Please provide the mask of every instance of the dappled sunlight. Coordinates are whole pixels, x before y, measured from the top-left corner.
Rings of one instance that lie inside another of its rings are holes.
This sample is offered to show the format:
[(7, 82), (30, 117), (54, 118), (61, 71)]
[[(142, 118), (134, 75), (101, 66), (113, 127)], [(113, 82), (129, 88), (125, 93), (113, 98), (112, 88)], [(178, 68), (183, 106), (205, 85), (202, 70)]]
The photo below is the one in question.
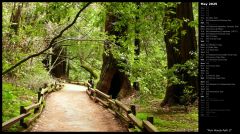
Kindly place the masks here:
[(64, 84), (64, 86), (62, 90), (67, 91), (86, 91), (87, 87), (79, 85), (71, 84)]
[[(175, 3), (171, 2), (146, 3), (140, 2), (114, 3), (104, 2), (78, 2), (74, 3), (66, 2), (16, 3), (3, 3), (3, 37), (2, 71), (3, 85), (3, 125), (7, 131), (19, 131), (18, 127), (26, 128), (35, 122), (31, 131), (142, 131), (152, 132), (165, 131), (194, 131), (198, 128), (197, 106), (192, 110), (188, 108), (197, 97), (198, 56), (196, 38), (199, 24), (193, 18), (198, 18), (198, 4), (190, 2)], [(169, 108), (165, 106), (178, 104), (185, 105), (186, 107)], [(156, 123), (148, 115), (154, 116)], [(118, 124), (118, 120), (122, 121), (124, 125)]]

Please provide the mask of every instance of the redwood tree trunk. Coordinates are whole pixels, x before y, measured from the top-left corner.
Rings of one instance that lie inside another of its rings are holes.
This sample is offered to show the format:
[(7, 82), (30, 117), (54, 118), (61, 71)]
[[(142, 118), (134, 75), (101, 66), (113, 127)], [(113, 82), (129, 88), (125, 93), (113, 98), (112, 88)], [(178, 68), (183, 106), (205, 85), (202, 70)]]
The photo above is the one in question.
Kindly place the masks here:
[(42, 62), (45, 66), (46, 69), (49, 70), (50, 70), (50, 74), (55, 77), (58, 78), (68, 79), (69, 73), (69, 62), (67, 65), (67, 50), (66, 48), (58, 47), (54, 47), (56, 48), (52, 48), (52, 55), (48, 54)]
[[(108, 55), (107, 56), (104, 52), (103, 55), (103, 63), (100, 78), (99, 82), (97, 84), (97, 89), (98, 89), (110, 95), (112, 95), (113, 98), (120, 97), (120, 98), (126, 96), (130, 90), (131, 89), (131, 85), (127, 75), (123, 72), (121, 72), (120, 73), (119, 68), (117, 65), (118, 61), (114, 58), (110, 50), (111, 46), (111, 45), (107, 40), (104, 44), (104, 48), (105, 52), (109, 51)], [(116, 31), (114, 28), (114, 23), (120, 20), (118, 19), (116, 15), (115, 15), (110, 12), (107, 15), (107, 19), (105, 25), (105, 31), (108, 32), (109, 35), (115, 35), (117, 39), (115, 40), (117, 40), (125, 35), (123, 34), (125, 33), (127, 29), (127, 25), (121, 27), (119, 31)], [(116, 45), (120, 46), (122, 45), (116, 42), (113, 44)]]
[[(139, 25), (140, 27), (139, 16), (141, 14), (138, 13), (135, 18), (136, 22), (135, 23), (135, 44), (134, 42), (135, 46), (135, 51), (134, 49), (135, 58), (133, 59), (138, 60), (139, 60), (139, 57), (138, 57), (140, 54), (140, 45), (139, 32), (140, 34)], [(138, 11), (140, 7), (140, 2), (137, 2), (136, 5)]]
[[(66, 53), (66, 48), (58, 47), (57, 48), (53, 48), (53, 51), (54, 55), (52, 57), (52, 61), (51, 65), (53, 65), (54, 63), (55, 62), (55, 65), (53, 66), (55, 66), (51, 71), (50, 73), (55, 77), (58, 78), (62, 78), (67, 79), (68, 75), (67, 73), (68, 71), (67, 72)], [(62, 54), (59, 54), (60, 52)], [(64, 50), (61, 50), (62, 49)], [(58, 56), (59, 55), (59, 58)], [(56, 62), (55, 61), (56, 60)]]
[[(139, 35), (140, 31), (139, 26), (140, 28), (140, 23), (139, 19), (140, 13), (139, 15), (140, 2), (136, 2), (136, 5), (138, 12), (135, 17), (136, 22), (135, 23), (135, 39), (134, 43), (135, 47), (134, 52), (135, 56), (134, 59), (135, 63), (138, 62), (139, 62), (140, 49), (141, 47)], [(138, 92), (140, 89), (140, 83), (138, 81), (134, 81), (136, 82), (133, 82), (133, 89), (137, 90)]]
[(15, 35), (18, 35), (19, 24), (20, 22), (21, 15), (23, 4), (24, 3), (18, 3), (20, 4), (14, 3), (14, 5), (10, 20), (11, 26), (10, 24), (10, 28), (14, 30)]
[[(164, 20), (164, 25), (166, 33), (165, 38), (164, 36), (165, 40), (167, 53), (168, 69), (172, 68), (175, 64), (183, 64), (188, 60), (194, 57), (191, 54), (191, 52), (196, 52), (197, 45), (196, 42), (195, 31), (194, 27), (189, 27), (187, 22), (183, 22), (183, 26), (182, 27), (178, 29), (178, 34), (177, 36), (179, 39), (177, 44), (172, 44), (174, 43), (169, 41), (169, 39), (176, 33), (173, 28), (173, 30), (166, 29), (166, 21), (171, 22), (175, 19), (177, 18), (183, 20), (183, 18), (188, 19), (193, 22), (193, 14), (192, 3), (190, 2), (183, 2), (180, 4), (175, 8), (172, 7), (167, 9)], [(184, 103), (180, 100), (184, 93), (183, 92), (184, 86), (188, 85), (194, 87), (193, 92), (196, 93), (197, 91), (197, 77), (193, 77), (183, 71), (179, 71), (175, 75), (182, 80), (187, 82), (187, 84), (185, 85), (179, 85), (181, 84), (176, 85), (168, 86), (165, 97), (161, 105), (161, 106), (168, 105), (182, 104)], [(186, 30), (186, 34), (185, 35), (181, 35), (181, 31), (184, 31), (182, 30)], [(171, 13), (173, 12), (168, 12), (169, 10), (176, 11), (176, 14)], [(192, 100), (193, 101), (197, 98), (193, 97)], [(175, 50), (178, 49), (178, 51)]]

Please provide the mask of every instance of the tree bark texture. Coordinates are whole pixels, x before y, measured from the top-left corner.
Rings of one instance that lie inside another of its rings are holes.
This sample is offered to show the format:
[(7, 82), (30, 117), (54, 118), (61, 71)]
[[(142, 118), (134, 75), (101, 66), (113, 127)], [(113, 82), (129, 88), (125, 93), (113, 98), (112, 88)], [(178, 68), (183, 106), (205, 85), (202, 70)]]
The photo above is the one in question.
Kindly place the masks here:
[(104, 44), (104, 49), (106, 53), (108, 50), (108, 54), (104, 53), (103, 56), (103, 63), (100, 78), (99, 82), (97, 84), (97, 89), (98, 89), (110, 95), (112, 95), (113, 98), (117, 98), (117, 97), (121, 98), (126, 96), (129, 92), (131, 89), (131, 85), (127, 75), (123, 72), (120, 72), (118, 65), (117, 67), (117, 62), (118, 62), (113, 56), (110, 50), (111, 46), (112, 45), (116, 45), (121, 46), (121, 44), (117, 43), (117, 40), (122, 37), (123, 37), (126, 30), (127, 30), (127, 26), (125, 26), (121, 27), (119, 31), (117, 31), (114, 29), (114, 25), (119, 19), (118, 17), (110, 12), (107, 15), (107, 19), (105, 25), (105, 31), (108, 32), (109, 35), (115, 35), (116, 37), (116, 42), (115, 42), (112, 44), (110, 44), (107, 40)]
[[(68, 74), (67, 73), (68, 71), (66, 70), (67, 66), (66, 61), (67, 59), (63, 57), (66, 56), (66, 48), (56, 47), (57, 48), (53, 48), (53, 53), (57, 55), (53, 55), (52, 57), (52, 61), (51, 65), (53, 65), (54, 66), (52, 70), (50, 71), (51, 75), (52, 75), (57, 78), (62, 78), (67, 79)], [(61, 51), (60, 57), (58, 57), (58, 56)], [(55, 65), (52, 64), (55, 62)], [(60, 50), (63, 49), (62, 51)]]
[(10, 20), (10, 24), (11, 22), (10, 28), (13, 29), (15, 34), (18, 35), (18, 32), (21, 15), (23, 4), (24, 3), (14, 3), (14, 5)]
[[(183, 25), (177, 30), (178, 34), (177, 36), (179, 39), (177, 44), (172, 43), (169, 39), (173, 36), (173, 35), (177, 33), (173, 30), (166, 29), (166, 25), (167, 21), (171, 22), (176, 18), (181, 20), (185, 19), (189, 19), (189, 21), (193, 21), (193, 14), (192, 3), (190, 2), (182, 2), (182, 3), (176, 6), (175, 8), (173, 7), (167, 9), (165, 15), (164, 22), (164, 26), (166, 33), (165, 37), (164, 37), (166, 45), (167, 54), (168, 68), (172, 68), (175, 64), (183, 64), (188, 60), (193, 58), (193, 56), (190, 52), (196, 52), (197, 46), (194, 27), (190, 27), (187, 22), (183, 21)], [(179, 84), (177, 85), (168, 86), (165, 97), (161, 105), (162, 106), (168, 105), (183, 104), (180, 99), (183, 94), (184, 85)], [(181, 71), (175, 74), (176, 76), (182, 80), (187, 82), (186, 86), (187, 85), (189, 85), (194, 87), (194, 89), (193, 90), (195, 94), (197, 91), (197, 77), (193, 77), (186, 73), (187, 72), (181, 72)], [(187, 31), (185, 35), (181, 35), (181, 31), (183, 31), (183, 30)], [(168, 11), (171, 10), (176, 12), (176, 14)], [(197, 98), (192, 97), (192, 101), (193, 101)]]

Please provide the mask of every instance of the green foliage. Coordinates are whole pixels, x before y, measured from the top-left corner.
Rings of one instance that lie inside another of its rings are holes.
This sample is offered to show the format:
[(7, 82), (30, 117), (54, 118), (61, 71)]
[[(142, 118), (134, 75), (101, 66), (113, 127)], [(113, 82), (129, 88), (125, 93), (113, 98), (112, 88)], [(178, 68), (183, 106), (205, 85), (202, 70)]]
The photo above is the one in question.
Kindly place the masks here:
[(186, 35), (186, 31), (183, 30), (179, 32), (179, 30), (183, 25), (183, 23), (187, 23), (189, 27), (195, 27), (196, 31), (196, 37), (198, 40), (198, 4), (197, 2), (193, 2), (193, 10), (194, 20), (192, 21), (188, 21), (190, 20), (185, 18), (181, 19), (175, 18), (170, 18), (169, 16), (176, 14), (176, 11), (174, 11), (173, 12), (172, 7), (176, 7), (178, 3), (173, 4), (169, 6), (169, 2), (166, 7), (168, 7), (168, 10), (164, 12), (169, 15), (167, 16), (165, 16), (164, 27), (165, 34), (169, 32), (170, 30), (173, 33), (169, 39), (169, 43), (177, 45), (179, 40), (179, 37), (182, 37)]
[[(48, 38), (47, 32), (44, 24), (42, 18), (44, 15), (44, 3), (3, 3), (3, 18), (4, 16), (3, 25), (3, 43), (2, 47), (3, 49), (2, 58), (3, 70), (5, 70), (12, 66), (24, 58), (43, 49), (47, 44), (45, 39)], [(4, 122), (10, 119), (19, 115), (20, 106), (28, 106), (37, 102), (37, 90), (42, 87), (44, 83), (49, 83), (53, 81), (41, 62), (43, 58), (41, 56), (29, 60), (19, 66), (11, 72), (3, 76), (2, 107), (2, 118)], [(11, 27), (11, 17), (13, 13), (15, 5), (23, 5), (21, 9), (21, 13), (19, 22), (18, 33), (16, 34)], [(19, 131), (22, 129), (19, 125), (19, 123), (14, 124), (8, 131)]]
[[(100, 74), (102, 64), (103, 42), (107, 37), (106, 36), (105, 32), (103, 31), (104, 25), (104, 21), (103, 21), (105, 16), (104, 9), (100, 4), (94, 3), (93, 3), (83, 12), (78, 20), (70, 30), (65, 34), (65, 38), (73, 38), (73, 40), (69, 40), (64, 42), (58, 45), (67, 45), (70, 66), (69, 77), (70, 80), (83, 81), (85, 81), (89, 79), (91, 75), (89, 71), (81, 67), (82, 66), (86, 65), (93, 70), (95, 76), (99, 76)], [(79, 7), (77, 7), (73, 8), (77, 11), (79, 10)], [(80, 40), (74, 40), (75, 38)]]
[(96, 80), (98, 78), (97, 73), (96, 75), (96, 71), (95, 73), (94, 70), (85, 64), (82, 64), (81, 67), (83, 68), (91, 74), (91, 76), (93, 76)]
[(154, 117), (154, 121), (153, 125), (157, 127), (157, 129), (161, 132), (172, 132), (193, 131), (195, 132), (198, 131), (198, 109), (195, 107), (189, 107), (191, 108), (190, 112), (186, 113), (187, 112), (181, 112), (181, 110), (174, 111), (176, 110), (173, 109), (181, 109), (180, 105), (176, 107), (169, 110), (171, 111), (167, 112), (162, 111), (161, 113), (159, 112), (138, 112), (136, 116), (140, 119), (142, 120), (146, 120), (148, 116), (152, 116)]
[[(2, 93), (2, 122), (4, 122), (10, 119), (19, 115), (20, 115), (19, 110), (20, 112), (20, 106), (28, 106), (32, 104), (32, 103), (36, 103), (37, 99), (37, 92), (35, 92), (32, 90), (21, 87), (15, 86), (12, 84), (3, 82)], [(22, 129), (21, 128), (18, 123), (12, 127), (9, 131), (16, 131), (20, 129)]]
[(182, 103), (186, 105), (192, 104), (190, 103), (192, 100), (192, 98), (196, 98), (198, 94), (194, 92), (194, 88), (195, 87), (191, 86), (186, 85), (183, 90), (183, 94), (184, 92), (183, 96), (180, 97), (181, 104)]
[[(154, 2), (140, 3), (139, 10), (135, 2), (119, 3), (115, 2), (113, 3), (105, 2), (103, 3), (92, 3), (80, 16), (77, 21), (59, 40), (70, 39), (56, 45), (67, 47), (67, 54), (69, 62), (69, 79), (76, 81), (85, 81), (89, 79), (91, 74), (89, 70), (93, 70), (94, 76), (100, 76), (102, 64), (102, 55), (111, 53), (116, 60), (117, 64), (121, 71), (126, 73), (132, 83), (136, 81), (140, 82), (140, 92), (137, 93), (136, 102), (146, 107), (154, 101), (160, 102), (163, 98), (165, 94), (166, 88), (172, 84), (187, 84), (176, 75), (176, 72), (180, 70), (186, 72), (191, 76), (198, 76), (197, 66), (198, 66), (197, 54), (195, 53), (195, 58), (184, 63), (174, 65), (171, 69), (167, 69), (166, 45), (164, 39), (166, 31), (177, 31), (186, 21), (190, 27), (194, 27), (198, 30), (198, 4), (193, 2), (194, 21), (176, 19), (167, 21), (164, 29), (163, 21), (166, 8), (176, 7), (177, 3)], [(19, 26), (19, 33), (16, 35), (10, 27), (10, 20), (14, 3), (3, 3), (3, 54), (2, 65), (3, 71), (29, 55), (38, 52), (47, 46), (52, 38), (65, 26), (70, 23), (76, 14), (85, 3), (64, 3), (60, 2), (54, 3), (37, 3), (24, 3), (22, 9), (21, 20)], [(27, 94), (27, 97), (35, 96), (34, 92), (45, 83), (53, 81), (41, 63), (43, 57), (32, 59), (22, 65), (2, 79), (8, 82), (18, 86), (19, 87), (4, 83), (3, 94), (3, 115), (4, 121), (14, 116), (18, 115), (20, 102), (16, 101), (20, 99), (22, 104), (30, 104), (30, 102), (22, 102), (29, 99), (22, 99), (23, 93)], [(167, 115), (156, 119), (154, 124), (159, 126), (159, 130), (165, 131), (184, 130), (182, 129), (190, 130), (190, 127), (197, 128), (196, 123), (191, 125), (192, 122), (197, 122), (196, 113), (184, 116), (193, 121), (187, 122), (181, 115), (181, 118), (174, 117), (168, 120)], [(114, 30), (120, 31), (126, 28), (122, 38), (117, 38), (116, 36), (110, 35), (104, 31), (106, 17), (109, 10), (120, 19), (114, 25)], [(186, 36), (186, 30), (174, 33), (168, 41), (174, 44), (178, 44), (179, 35)], [(184, 94), (181, 101), (188, 101), (192, 95), (192, 86), (185, 85)], [(135, 46), (134, 41), (137, 36), (140, 40), (140, 55), (134, 55)], [(106, 51), (104, 49), (104, 41), (108, 40), (110, 43), (115, 42), (120, 44), (119, 46), (114, 44)], [(146, 119), (147, 113), (138, 113), (137, 116), (142, 119)], [(175, 11), (169, 10), (169, 14), (175, 14)], [(87, 70), (81, 67), (87, 65)], [(13, 104), (9, 110), (8, 104)], [(140, 32), (136, 35), (136, 29)], [(99, 79), (95, 79), (95, 84), (98, 80)], [(137, 56), (139, 60), (135, 60)], [(138, 16), (138, 21), (135, 20)]]
[(21, 72), (21, 79), (19, 83), (22, 86), (27, 87), (31, 89), (36, 91), (46, 83), (51, 83), (55, 81), (53, 79), (43, 66), (42, 62), (41, 64), (41, 59), (37, 59), (35, 60), (30, 61), (32, 65), (25, 67)]
[[(163, 67), (165, 63), (162, 63), (163, 66), (160, 65), (162, 64), (157, 64), (157, 58), (148, 58), (150, 59), (145, 59), (135, 63), (132, 67), (132, 73), (131, 78), (130, 76), (131, 81), (136, 81), (140, 82), (141, 90), (142, 95), (150, 95), (162, 98), (165, 92), (165, 88), (167, 80), (165, 76), (163, 74), (164, 71), (166, 71), (166, 64), (164, 69), (164, 67)], [(159, 67), (154, 67), (154, 66), (158, 66)], [(162, 86), (159, 86), (160, 85)]]
[[(163, 28), (161, 23), (163, 19), (162, 17), (164, 13), (163, 10), (166, 4), (162, 3), (141, 3), (139, 9), (137, 9), (136, 3), (105, 3), (105, 7), (113, 14), (119, 17), (119, 19), (114, 26), (115, 30), (121, 31), (124, 25), (127, 25), (127, 33), (119, 39), (120, 38), (116, 39), (113, 35), (109, 37), (109, 41), (116, 42), (120, 44), (120, 46), (112, 44), (110, 50), (113, 55), (113, 57), (117, 60), (117, 64), (121, 71), (128, 75), (131, 81), (131, 82), (138, 81), (140, 84), (140, 92), (141, 96), (140, 100), (144, 98), (150, 98), (146, 101), (152, 100), (150, 96), (163, 98), (165, 91), (167, 82), (167, 78), (164, 73), (167, 69), (166, 62), (166, 58), (164, 38)], [(133, 59), (137, 56), (133, 53), (135, 48), (134, 43), (136, 36), (141, 40), (141, 50), (138, 61)], [(135, 27), (140, 31), (139, 35), (135, 35)], [(136, 16), (139, 17), (138, 22), (136, 22)]]
[[(188, 75), (190, 77), (197, 77), (198, 75), (198, 57), (197, 53), (193, 53), (194, 57), (194, 58), (187, 61), (183, 64), (175, 64), (172, 68), (167, 71), (166, 75), (168, 78), (168, 86), (177, 85), (184, 85), (183, 94), (180, 99), (182, 103), (186, 105), (190, 103), (192, 98), (197, 97), (197, 93), (193, 91), (195, 90), (194, 87), (190, 86), (185, 80), (184, 82), (184, 77), (187, 77), (184, 75)], [(182, 76), (179, 76), (180, 75)]]
[(180, 79), (182, 78), (179, 78), (175, 75), (178, 74), (180, 72), (185, 72), (190, 76), (197, 77), (198, 75), (198, 57), (197, 53), (193, 53), (194, 57), (194, 59), (191, 59), (187, 61), (183, 64), (174, 64), (174, 66), (170, 69), (168, 70), (166, 74), (169, 80), (169, 86), (173, 85), (182, 84), (186, 84), (185, 82)]

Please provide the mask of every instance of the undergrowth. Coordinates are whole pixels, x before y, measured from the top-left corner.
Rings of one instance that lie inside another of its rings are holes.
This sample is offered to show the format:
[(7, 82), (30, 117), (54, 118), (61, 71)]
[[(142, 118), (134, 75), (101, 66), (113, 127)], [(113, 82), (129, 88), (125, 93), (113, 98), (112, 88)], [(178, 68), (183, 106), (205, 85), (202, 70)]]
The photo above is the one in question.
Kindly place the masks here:
[[(2, 92), (2, 123), (9, 120), (10, 119), (20, 115), (20, 106), (28, 106), (32, 104), (37, 102), (37, 92), (35, 92), (35, 90), (28, 89), (23, 87), (18, 87), (12, 84), (8, 83), (3, 83)], [(8, 131), (17, 131), (21, 130), (21, 127), (19, 125), (19, 123), (17, 123), (11, 127)]]
[[(168, 107), (161, 107), (160, 105), (162, 101), (162, 100), (159, 96), (159, 98), (151, 96), (140, 96), (136, 95), (134, 99), (133, 98), (131, 103), (132, 103), (136, 105), (137, 114), (136, 117), (142, 120), (147, 120), (148, 115), (149, 116), (153, 116), (154, 117), (154, 121), (153, 125), (157, 127), (157, 129), (161, 132), (197, 132), (198, 130), (198, 106), (196, 105), (184, 106), (180, 105)], [(132, 131), (137, 132), (141, 131), (137, 127)]]

